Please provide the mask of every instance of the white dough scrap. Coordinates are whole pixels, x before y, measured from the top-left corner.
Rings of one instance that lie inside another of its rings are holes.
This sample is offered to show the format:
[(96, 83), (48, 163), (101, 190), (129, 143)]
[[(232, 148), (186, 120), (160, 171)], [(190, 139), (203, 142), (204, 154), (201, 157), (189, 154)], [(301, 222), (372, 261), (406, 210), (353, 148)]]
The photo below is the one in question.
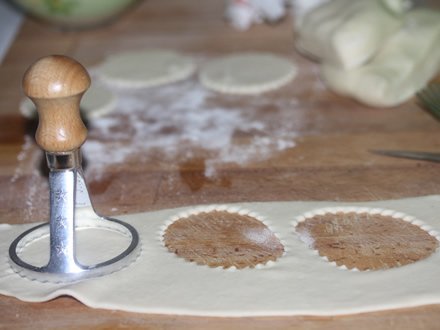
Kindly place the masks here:
[(295, 28), (301, 26), (302, 22), (303, 19), (306, 14), (315, 8), (330, 0), (290, 0), (290, 4), (292, 8), (292, 11), (294, 16)]
[(412, 8), (413, 4), (412, 0), (382, 0), (382, 1), (387, 8), (393, 12), (398, 14), (406, 12)]
[(240, 53), (214, 60), (208, 63), (201, 71), (199, 77), (201, 84), (208, 88), (218, 92), (236, 94), (256, 94), (265, 92), (279, 88), (290, 82), (295, 76), (297, 71), (296, 67), (293, 63), (282, 57), (267, 53)]
[(188, 57), (173, 51), (165, 50), (142, 50), (138, 51), (131, 51), (109, 56), (99, 68), (98, 73), (103, 80), (112, 85), (120, 87), (137, 88), (150, 87), (157, 86), (182, 80), (187, 78), (193, 74), (195, 70), (195, 66), (192, 60)]
[(321, 5), (307, 13), (297, 31), (296, 48), (305, 54), (338, 68), (349, 69), (358, 67), (372, 58), (389, 38), (393, 34), (399, 29), (402, 23), (402, 16), (388, 9), (381, 0), (332, 0)]
[(357, 100), (366, 104), (379, 107), (389, 107), (398, 105), (408, 100), (432, 78), (438, 71), (440, 67), (440, 12), (423, 9), (418, 9), (408, 13), (403, 28), (394, 36), (389, 41), (375, 58), (369, 63), (362, 67), (351, 70), (344, 70), (326, 63), (322, 64), (322, 75), (328, 86), (335, 92), (352, 97)]

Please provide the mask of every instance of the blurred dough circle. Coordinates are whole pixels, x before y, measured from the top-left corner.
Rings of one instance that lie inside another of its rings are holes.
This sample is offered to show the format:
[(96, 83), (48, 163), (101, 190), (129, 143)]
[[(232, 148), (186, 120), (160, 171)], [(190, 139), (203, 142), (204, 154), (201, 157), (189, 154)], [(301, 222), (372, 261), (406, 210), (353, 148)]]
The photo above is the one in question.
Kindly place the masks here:
[(282, 57), (268, 53), (241, 53), (223, 57), (209, 62), (200, 72), (199, 77), (201, 84), (208, 88), (218, 92), (236, 94), (256, 94), (274, 90), (283, 86), (290, 82), (295, 76), (297, 71), (296, 67), (293, 63)]
[[(92, 119), (97, 118), (101, 116), (106, 115), (114, 111), (116, 104), (116, 99), (112, 93), (107, 89), (101, 86), (97, 85), (92, 85), (82, 98), (80, 106), (81, 112), (87, 119)], [(36, 117), (37, 113), (34, 103), (30, 99), (26, 97), (20, 102), (19, 109), (22, 115), (27, 118), (32, 118)]]
[(142, 50), (140, 51), (131, 51), (109, 56), (99, 68), (98, 72), (102, 79), (106, 82), (119, 87), (140, 88), (157, 86), (182, 80), (187, 78), (193, 74), (195, 70), (195, 66), (192, 60), (188, 57), (172, 51), (164, 50)]

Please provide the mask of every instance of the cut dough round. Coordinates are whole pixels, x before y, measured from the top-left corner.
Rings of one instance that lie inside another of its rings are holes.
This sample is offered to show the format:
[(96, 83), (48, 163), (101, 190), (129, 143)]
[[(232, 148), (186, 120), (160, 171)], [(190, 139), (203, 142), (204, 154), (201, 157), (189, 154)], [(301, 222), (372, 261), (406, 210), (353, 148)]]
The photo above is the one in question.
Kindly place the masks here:
[(295, 65), (289, 61), (281, 57), (267, 53), (242, 53), (228, 56), (212, 61), (205, 66), (200, 73), (199, 78), (203, 86), (218, 92), (236, 94), (256, 94), (276, 89), (288, 83), (295, 77), (297, 70)]
[[(99, 117), (110, 113), (115, 110), (116, 103), (116, 99), (114, 95), (107, 89), (101, 86), (97, 85), (92, 85), (88, 91), (84, 95), (81, 101), (81, 105), (80, 106), (82, 114), (88, 119), (98, 118)], [(29, 98), (25, 98), (20, 102), (19, 109), (21, 113), (24, 117), (32, 119), (37, 115), (36, 109), (34, 104)]]
[(104, 81), (116, 86), (123, 87), (137, 88), (157, 86), (185, 79), (192, 75), (195, 70), (195, 66), (192, 60), (188, 57), (172, 51), (162, 50), (144, 50), (142, 51), (134, 51), (122, 53), (108, 57), (98, 69), (98, 73)]

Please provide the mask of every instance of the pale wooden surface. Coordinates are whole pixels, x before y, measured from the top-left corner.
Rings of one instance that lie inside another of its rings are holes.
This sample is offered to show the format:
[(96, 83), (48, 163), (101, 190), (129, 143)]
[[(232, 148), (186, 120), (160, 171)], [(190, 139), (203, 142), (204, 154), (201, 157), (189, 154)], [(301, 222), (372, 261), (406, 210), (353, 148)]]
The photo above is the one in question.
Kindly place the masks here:
[[(112, 25), (90, 31), (64, 32), (28, 20), (24, 25), (0, 69), (0, 222), (19, 223), (37, 221), (47, 216), (47, 195), (44, 176), (31, 176), (41, 157), (36, 146), (24, 136), (35, 128), (18, 114), (18, 104), (21, 97), (21, 79), (28, 66), (38, 58), (50, 54), (63, 54), (71, 56), (87, 66), (96, 64), (108, 55), (119, 51), (149, 47), (169, 48), (208, 58), (237, 51), (256, 50), (268, 51), (284, 55), (297, 62), (299, 67), (295, 96), (307, 104), (307, 108), (294, 109), (301, 118), (296, 146), (270, 158), (244, 166), (224, 165), (215, 179), (204, 177), (204, 157), (176, 164), (168, 164), (158, 159), (146, 160), (141, 166), (133, 159), (126, 165), (109, 166), (99, 180), (92, 180), (89, 184), (97, 209), (104, 214), (113, 214), (112, 206), (118, 206), (117, 213), (127, 213), (186, 205), (248, 201), (291, 200), (325, 200), (354, 201), (387, 199), (440, 193), (440, 168), (438, 164), (373, 156), (367, 150), (379, 148), (440, 151), (440, 124), (412, 101), (394, 109), (372, 109), (324, 90), (317, 95), (309, 88), (316, 78), (316, 65), (294, 52), (291, 21), (286, 20), (275, 26), (255, 26), (250, 31), (238, 33), (223, 23), (223, 1), (202, 2), (193, 0), (150, 0), (144, 2)], [(37, 328), (108, 329), (112, 328), (207, 329), (239, 328), (244, 329), (282, 328), (309, 329), (436, 329), (440, 323), (440, 306), (427, 306), (402, 310), (335, 317), (303, 317), (222, 319), (138, 314), (90, 309), (70, 298), (62, 298), (46, 303), (33, 304), (2, 296), (0, 300), (0, 328)], [(24, 161), (17, 158), (26, 140), (32, 157)], [(289, 89), (285, 88), (271, 94), (272, 98), (288, 93)], [(31, 201), (23, 199), (30, 186), (34, 190)], [(270, 120), (263, 110), (258, 110), (260, 116)], [(125, 186), (124, 195), (120, 195), (120, 186)], [(247, 138), (238, 134), (237, 142)]]
[[(334, 261), (339, 266), (344, 266), (350, 269), (368, 270), (387, 269), (413, 263), (428, 257), (438, 248), (438, 240), (419, 227), (403, 220), (381, 215), (373, 215), (366, 213), (341, 213), (316, 215), (301, 222), (295, 227), (300, 238), (311, 248), (318, 250), (321, 256), (326, 256), (330, 261)], [(309, 242), (312, 236), (312, 243)]]
[[(284, 254), (284, 246), (271, 230), (259, 220), (251, 216), (222, 211), (211, 211), (191, 215), (187, 217), (182, 217), (168, 226), (163, 235), (164, 244), (170, 252), (189, 261), (201, 265), (212, 267), (234, 268), (241, 269), (248, 267), (254, 267), (259, 264), (265, 264), (269, 261), (275, 261)], [(259, 242), (254, 241), (249, 233), (257, 233), (260, 237)]]

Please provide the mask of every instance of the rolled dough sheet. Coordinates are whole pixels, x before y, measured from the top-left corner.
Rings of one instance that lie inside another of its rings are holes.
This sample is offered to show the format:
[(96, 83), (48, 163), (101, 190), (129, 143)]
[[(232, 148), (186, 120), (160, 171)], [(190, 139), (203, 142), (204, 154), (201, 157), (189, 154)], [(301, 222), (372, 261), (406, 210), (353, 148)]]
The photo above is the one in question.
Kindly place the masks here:
[(282, 57), (267, 53), (238, 53), (213, 60), (205, 65), (200, 72), (199, 77), (201, 84), (208, 88), (221, 93), (242, 94), (258, 94), (279, 88), (290, 82), (295, 76), (297, 71), (296, 67), (293, 63)]
[[(99, 85), (92, 84), (90, 88), (84, 95), (81, 101), (81, 105), (80, 106), (82, 114), (88, 119), (92, 119), (100, 117), (109, 114), (115, 110), (116, 104), (116, 97), (106, 88)], [(37, 114), (35, 106), (29, 98), (25, 98), (20, 102), (19, 109), (23, 116), (30, 119), (35, 118)]]
[[(224, 206), (229, 209), (247, 209), (264, 218), (285, 245), (285, 255), (270, 265), (253, 269), (248, 268), (234, 271), (197, 265), (186, 261), (169, 252), (164, 246), (160, 236), (164, 226), (182, 212), (190, 212), (196, 208), (190, 207), (119, 216), (124, 220), (135, 226), (140, 233), (142, 248), (141, 256), (127, 268), (107, 276), (75, 283), (54, 284), (37, 282), (21, 277), (11, 269), (8, 259), (8, 247), (13, 239), (31, 225), (0, 225), (0, 293), (33, 302), (46, 301), (62, 295), (70, 295), (91, 307), (144, 313), (177, 314), (212, 316), (223, 316), (333, 315), (364, 312), (440, 303), (440, 254), (438, 250), (426, 259), (401, 267), (384, 270), (360, 272), (339, 268), (325, 260), (304, 244), (294, 231), (294, 219), (302, 214), (324, 207), (347, 206), (390, 209), (419, 219), (418, 225), (430, 232), (440, 232), (440, 195), (415, 198), (357, 203), (313, 202), (272, 202), (233, 204)], [(108, 244), (100, 244), (94, 247), (99, 254), (106, 255), (109, 245), (114, 249), (118, 241), (109, 239)]]
[(116, 54), (108, 57), (96, 70), (97, 74), (106, 82), (114, 86), (132, 88), (153, 87), (182, 80), (187, 78), (193, 74), (195, 70), (195, 66), (192, 60), (188, 57), (173, 51), (159, 50), (144, 50), (132, 51)]
[(373, 106), (384, 107), (396, 106), (408, 100), (419, 90), (424, 87), (427, 83), (440, 69), (440, 12), (422, 9), (418, 9), (408, 13), (405, 21), (405, 25), (397, 34), (393, 36), (379, 53), (367, 65), (351, 70), (344, 70), (326, 63), (321, 66), (322, 75), (329, 88), (340, 94), (352, 97), (359, 101)]

